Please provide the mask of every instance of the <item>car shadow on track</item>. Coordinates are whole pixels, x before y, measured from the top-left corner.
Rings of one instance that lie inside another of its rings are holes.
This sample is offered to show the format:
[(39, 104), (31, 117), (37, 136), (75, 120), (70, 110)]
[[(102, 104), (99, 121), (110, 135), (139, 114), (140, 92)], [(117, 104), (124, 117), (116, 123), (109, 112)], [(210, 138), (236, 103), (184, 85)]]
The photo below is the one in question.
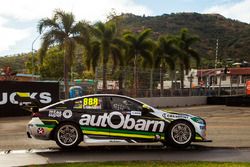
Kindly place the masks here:
[(170, 161), (175, 161), (198, 160), (205, 160), (211, 157), (217, 158), (214, 154), (219, 149), (204, 146), (200, 145), (192, 145), (186, 149), (182, 149), (168, 148), (157, 146), (136, 146), (84, 146), (69, 150), (56, 149), (52, 149), (48, 152), (41, 152), (35, 153), (48, 159), (48, 162), (53, 163), (77, 162), (87, 162), (110, 161), (136, 161), (140, 160), (145, 161), (151, 160)]

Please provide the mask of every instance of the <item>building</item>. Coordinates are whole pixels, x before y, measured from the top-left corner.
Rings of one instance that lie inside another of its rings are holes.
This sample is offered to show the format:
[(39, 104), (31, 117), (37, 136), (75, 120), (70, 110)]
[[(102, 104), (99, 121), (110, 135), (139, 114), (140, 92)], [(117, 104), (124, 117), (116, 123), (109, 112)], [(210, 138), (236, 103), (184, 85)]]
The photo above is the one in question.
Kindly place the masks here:
[(201, 69), (197, 71), (198, 82), (200, 86), (205, 87), (203, 86), (209, 87), (207, 86), (214, 87), (245, 87), (246, 83), (246, 81), (250, 80), (250, 67), (244, 67), (242, 68), (227, 68), (207, 69)]

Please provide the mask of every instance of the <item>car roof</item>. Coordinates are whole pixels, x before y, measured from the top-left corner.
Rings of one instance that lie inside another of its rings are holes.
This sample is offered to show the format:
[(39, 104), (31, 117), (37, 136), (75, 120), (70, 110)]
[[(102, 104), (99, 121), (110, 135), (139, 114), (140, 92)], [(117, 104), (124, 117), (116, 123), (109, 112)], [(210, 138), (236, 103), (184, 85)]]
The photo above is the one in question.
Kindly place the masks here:
[(53, 106), (58, 104), (62, 104), (69, 101), (72, 101), (88, 97), (96, 96), (101, 97), (120, 97), (130, 99), (143, 104), (146, 104), (136, 99), (132, 98), (128, 96), (115, 94), (88, 94), (90, 95), (86, 95), (73, 98), (66, 99), (52, 104), (44, 107), (42, 108), (41, 109), (41, 110), (46, 109)]

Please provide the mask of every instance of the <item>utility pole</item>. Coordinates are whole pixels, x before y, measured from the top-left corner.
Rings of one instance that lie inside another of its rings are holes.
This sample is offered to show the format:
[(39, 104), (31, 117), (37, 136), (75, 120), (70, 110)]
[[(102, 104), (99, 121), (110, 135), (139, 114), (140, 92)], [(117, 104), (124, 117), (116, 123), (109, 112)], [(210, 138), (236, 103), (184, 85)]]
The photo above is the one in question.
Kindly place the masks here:
[(216, 46), (215, 59), (215, 70), (217, 67), (218, 57), (218, 53), (219, 41), (217, 37), (216, 42)]

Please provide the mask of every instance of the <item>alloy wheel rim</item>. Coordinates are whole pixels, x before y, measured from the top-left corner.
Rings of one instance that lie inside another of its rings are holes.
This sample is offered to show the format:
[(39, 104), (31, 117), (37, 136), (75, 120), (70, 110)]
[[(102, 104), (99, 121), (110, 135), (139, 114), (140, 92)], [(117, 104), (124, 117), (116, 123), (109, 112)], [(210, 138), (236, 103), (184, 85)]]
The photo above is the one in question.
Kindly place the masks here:
[(60, 143), (65, 146), (70, 146), (72, 145), (77, 141), (78, 137), (78, 132), (76, 128), (74, 126), (70, 125), (65, 125), (61, 127), (60, 127), (59, 131), (58, 129), (57, 137)]
[(175, 143), (176, 142), (178, 144), (185, 144), (189, 142), (191, 138), (192, 134), (192, 132), (189, 126), (183, 123), (178, 123), (180, 124), (176, 124), (172, 129), (171, 132), (171, 136)]

